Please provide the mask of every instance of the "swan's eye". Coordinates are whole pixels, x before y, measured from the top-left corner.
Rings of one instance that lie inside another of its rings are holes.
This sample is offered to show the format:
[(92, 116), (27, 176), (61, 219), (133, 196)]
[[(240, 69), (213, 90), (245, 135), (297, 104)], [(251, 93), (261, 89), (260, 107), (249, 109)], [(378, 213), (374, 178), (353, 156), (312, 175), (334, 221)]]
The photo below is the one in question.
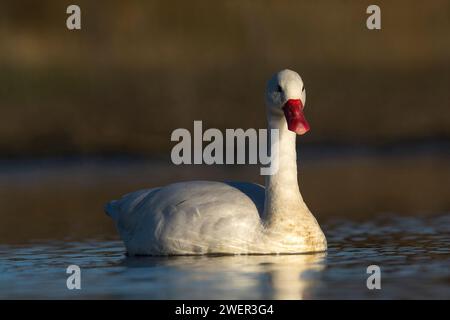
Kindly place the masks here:
[(302, 91), (303, 93), (305, 90), (305, 86), (303, 86)]
[(280, 85), (279, 86), (278, 84), (277, 89), (276, 91), (280, 93), (283, 91)]

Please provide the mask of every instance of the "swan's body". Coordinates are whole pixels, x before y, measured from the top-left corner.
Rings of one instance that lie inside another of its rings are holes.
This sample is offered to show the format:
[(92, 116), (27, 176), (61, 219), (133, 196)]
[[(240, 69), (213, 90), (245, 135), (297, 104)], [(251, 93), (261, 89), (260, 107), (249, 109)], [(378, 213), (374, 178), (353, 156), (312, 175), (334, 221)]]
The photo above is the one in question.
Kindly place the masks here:
[(233, 254), (301, 253), (323, 251), (327, 248), (326, 240), (316, 220), (303, 201), (297, 182), (297, 170), (295, 144), (296, 133), (302, 134), (310, 129), (302, 114), (305, 97), (302, 80), (298, 74), (289, 70), (284, 70), (275, 75), (268, 84), (267, 93), (268, 117), (269, 129), (279, 129), (279, 170), (266, 178), (266, 188), (256, 184), (232, 182), (228, 183), (203, 181), (181, 182), (162, 187), (139, 191), (126, 195), (121, 200), (113, 200), (105, 206), (106, 211), (113, 219), (130, 255), (158, 255), (224, 253)]
[[(122, 232), (122, 237), (125, 242), (130, 254), (149, 253), (182, 254), (222, 252), (244, 253), (249, 252), (262, 230), (261, 217), (263, 207), (257, 208), (251, 198), (241, 191), (248, 192), (258, 204), (264, 202), (264, 191), (263, 187), (253, 184), (230, 184), (218, 182), (200, 181), (174, 183), (164, 187), (135, 192), (126, 196), (118, 202), (111, 202), (107, 212), (117, 212), (119, 230), (128, 230), (132, 232)], [(127, 216), (120, 216), (120, 212), (128, 212)]]

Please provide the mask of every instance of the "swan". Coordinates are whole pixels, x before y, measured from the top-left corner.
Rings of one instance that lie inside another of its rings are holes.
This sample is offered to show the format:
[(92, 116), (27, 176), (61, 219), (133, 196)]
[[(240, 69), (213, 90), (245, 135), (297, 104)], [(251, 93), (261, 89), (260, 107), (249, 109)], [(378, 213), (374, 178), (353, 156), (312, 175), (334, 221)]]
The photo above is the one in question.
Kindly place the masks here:
[(267, 84), (265, 97), (268, 129), (279, 129), (278, 154), (278, 169), (276, 173), (266, 176), (265, 187), (254, 183), (232, 182), (194, 181), (173, 183), (166, 186), (142, 190), (127, 194), (118, 200), (113, 200), (105, 205), (105, 212), (112, 218), (129, 255), (245, 254), (277, 254), (322, 252), (327, 250), (326, 239), (319, 225), (305, 203), (300, 192), (297, 179), (296, 135), (302, 135), (308, 131), (310, 127), (303, 114), (306, 96), (304, 85), (301, 76), (294, 71), (286, 69), (274, 74)]

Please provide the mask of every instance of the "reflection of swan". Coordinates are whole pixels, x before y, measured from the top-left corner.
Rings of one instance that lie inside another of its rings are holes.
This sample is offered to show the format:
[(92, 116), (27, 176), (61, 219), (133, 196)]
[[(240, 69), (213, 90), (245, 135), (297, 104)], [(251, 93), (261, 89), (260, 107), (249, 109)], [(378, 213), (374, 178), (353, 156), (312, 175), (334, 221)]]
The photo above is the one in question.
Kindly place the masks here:
[(271, 281), (273, 289), (273, 299), (301, 299), (308, 298), (308, 291), (314, 284), (317, 278), (317, 274), (313, 273), (323, 270), (323, 264), (319, 264), (320, 260), (325, 257), (325, 253), (317, 253), (319, 254), (298, 255), (280, 256), (282, 260), (267, 266), (268, 271), (271, 276)]
[(265, 255), (207, 256), (151, 257), (128, 257), (124, 259), (122, 264), (127, 267), (131, 275), (138, 268), (142, 268), (141, 274), (155, 274), (156, 270), (161, 270), (161, 274), (149, 281), (161, 281), (157, 285), (167, 289), (172, 294), (165, 298), (186, 299), (186, 298), (197, 299), (301, 299), (310, 297), (318, 276), (318, 272), (324, 269), (325, 252), (314, 254), (286, 255)]
[(305, 204), (300, 193), (297, 181), (297, 170), (295, 140), (297, 134), (303, 134), (309, 130), (309, 126), (303, 114), (306, 95), (301, 77), (295, 71), (283, 70), (272, 77), (267, 86), (266, 93), (268, 124), (269, 128), (279, 130), (278, 149), (272, 149), (278, 156), (278, 171), (266, 179), (266, 188), (250, 183), (225, 183), (200, 181), (175, 183), (164, 187), (138, 191), (124, 196), (121, 200), (112, 201), (106, 205), (105, 210), (113, 219), (130, 255), (191, 254), (220, 253), (292, 253), (326, 251), (326, 240), (316, 220)]

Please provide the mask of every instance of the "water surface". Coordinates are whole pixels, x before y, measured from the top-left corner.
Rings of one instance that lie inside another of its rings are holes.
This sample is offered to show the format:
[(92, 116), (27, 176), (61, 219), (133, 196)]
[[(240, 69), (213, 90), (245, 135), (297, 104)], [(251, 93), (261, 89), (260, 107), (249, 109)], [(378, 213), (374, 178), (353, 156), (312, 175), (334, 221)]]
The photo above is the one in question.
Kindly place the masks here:
[[(387, 216), (364, 222), (345, 220), (330, 222), (323, 226), (329, 242), (328, 253), (297, 255), (232, 256), (131, 257), (127, 257), (122, 242), (115, 240), (55, 241), (37, 242), (19, 245), (0, 245), (0, 299), (25, 298), (77, 299), (81, 298), (146, 299), (344, 299), (352, 298), (385, 299), (397, 298), (404, 299), (450, 299), (450, 214), (422, 218)], [(66, 286), (66, 267), (72, 264), (79, 265), (82, 271), (82, 290), (68, 290)], [(381, 267), (381, 290), (368, 290), (366, 286), (366, 268), (373, 264)]]

